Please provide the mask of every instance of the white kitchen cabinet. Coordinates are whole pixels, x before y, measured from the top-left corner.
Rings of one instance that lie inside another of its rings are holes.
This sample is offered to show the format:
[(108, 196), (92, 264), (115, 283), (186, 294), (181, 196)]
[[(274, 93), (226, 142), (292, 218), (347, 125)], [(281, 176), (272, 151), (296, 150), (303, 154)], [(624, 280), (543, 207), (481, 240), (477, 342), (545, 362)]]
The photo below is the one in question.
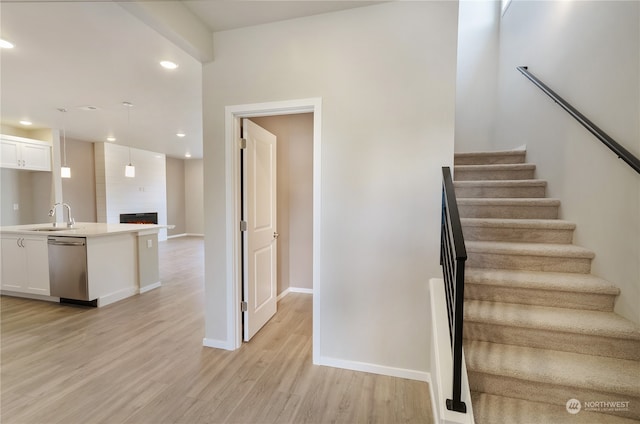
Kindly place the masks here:
[(2, 281), (1, 286), (2, 290), (25, 293), (44, 295), (50, 295), (47, 236), (2, 235), (1, 240), (1, 273)]
[(51, 171), (51, 145), (45, 142), (19, 137), (4, 135), (0, 135), (0, 166), (7, 168), (42, 171)]

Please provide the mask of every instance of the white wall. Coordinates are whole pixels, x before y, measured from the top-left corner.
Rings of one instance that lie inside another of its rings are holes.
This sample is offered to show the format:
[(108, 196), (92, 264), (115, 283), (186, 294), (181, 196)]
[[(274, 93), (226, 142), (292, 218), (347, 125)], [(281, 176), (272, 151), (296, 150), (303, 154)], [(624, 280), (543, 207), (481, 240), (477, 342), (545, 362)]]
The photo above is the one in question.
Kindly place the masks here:
[(192, 235), (200, 235), (204, 234), (204, 191), (203, 163), (203, 159), (187, 159), (185, 162), (185, 216), (186, 233)]
[(313, 194), (313, 113), (297, 114), (254, 118), (250, 120), (277, 136), (277, 185), (278, 257), (278, 295), (289, 288), (313, 289)]
[(441, 166), (452, 163), (454, 126), (457, 25), (457, 2), (396, 2), (214, 34), (215, 61), (203, 67), (204, 135), (206, 338), (227, 343), (235, 335), (227, 334), (226, 283), (226, 190), (224, 106), (316, 97), (322, 97), (322, 211), (321, 292), (320, 317), (320, 357), (423, 372), (429, 370), (428, 278), (438, 276)]
[(500, 117), (496, 147), (508, 149), (527, 144), (527, 159), (537, 164), (537, 177), (549, 180), (548, 194), (562, 200), (561, 217), (578, 223), (574, 242), (596, 251), (592, 271), (621, 287), (622, 294), (617, 301), (616, 312), (640, 323), (640, 194), (640, 176), (619, 159), (515, 69), (519, 65), (527, 65), (533, 73), (635, 155), (640, 157), (640, 3), (636, 1), (561, 2), (514, 1), (503, 18), (500, 31)]
[[(109, 143), (95, 143), (96, 195), (96, 206), (98, 222), (119, 223), (121, 213), (158, 212), (158, 224), (167, 224), (166, 185), (166, 159), (164, 154), (137, 149), (115, 144)], [(128, 178), (124, 176), (125, 167), (129, 162), (130, 155), (132, 163), (135, 167), (135, 178)], [(161, 229), (159, 235), (159, 240), (166, 240), (166, 229)]]
[(498, 102), (498, 73), (500, 1), (482, 0), (468, 0), (459, 2), (459, 23), (457, 63), (456, 106), (455, 149), (458, 152), (469, 152), (493, 150)]
[(71, 178), (67, 179), (61, 179), (62, 191), (62, 199), (72, 207), (72, 215), (77, 222), (96, 222), (96, 195), (95, 172), (95, 159), (93, 143), (89, 142), (66, 138), (67, 164), (71, 169)]
[(168, 236), (181, 235), (186, 233), (185, 216), (186, 211), (185, 192), (185, 161), (182, 159), (167, 157), (166, 162), (167, 198), (167, 222), (175, 228), (167, 230)]

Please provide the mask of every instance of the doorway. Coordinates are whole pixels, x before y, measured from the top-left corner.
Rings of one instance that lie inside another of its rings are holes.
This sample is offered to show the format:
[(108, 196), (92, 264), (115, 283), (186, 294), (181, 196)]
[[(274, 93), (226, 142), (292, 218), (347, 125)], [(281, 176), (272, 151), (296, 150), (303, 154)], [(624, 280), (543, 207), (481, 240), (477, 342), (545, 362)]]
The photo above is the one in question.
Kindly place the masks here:
[(227, 276), (227, 329), (232, 350), (239, 348), (242, 343), (242, 314), (240, 313), (242, 298), (242, 239), (238, 230), (241, 219), (240, 138), (241, 132), (241, 119), (248, 118), (305, 113), (313, 113), (313, 235), (312, 258), (313, 316), (313, 362), (318, 363), (320, 347), (320, 310), (321, 282), (320, 278), (321, 220), (320, 178), (321, 172), (321, 98), (232, 106), (225, 107), (225, 127), (227, 186)]

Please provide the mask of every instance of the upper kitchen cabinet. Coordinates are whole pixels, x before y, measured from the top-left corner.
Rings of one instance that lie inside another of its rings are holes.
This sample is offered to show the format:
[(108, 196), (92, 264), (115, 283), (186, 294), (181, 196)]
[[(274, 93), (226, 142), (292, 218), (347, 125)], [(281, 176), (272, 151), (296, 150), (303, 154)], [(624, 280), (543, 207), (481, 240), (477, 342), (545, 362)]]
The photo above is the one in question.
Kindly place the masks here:
[(13, 136), (5, 135), (0, 135), (0, 167), (16, 169), (39, 171), (51, 171), (51, 144), (36, 140)]

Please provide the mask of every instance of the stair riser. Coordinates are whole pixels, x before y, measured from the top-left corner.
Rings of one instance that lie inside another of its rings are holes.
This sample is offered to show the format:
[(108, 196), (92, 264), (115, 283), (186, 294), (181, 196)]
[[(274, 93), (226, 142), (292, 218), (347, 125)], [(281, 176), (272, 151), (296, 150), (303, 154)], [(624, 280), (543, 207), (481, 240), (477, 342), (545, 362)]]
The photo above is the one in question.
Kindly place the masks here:
[(546, 190), (544, 186), (520, 187), (515, 186), (511, 187), (455, 187), (456, 198), (544, 198), (546, 195)]
[(511, 303), (555, 307), (561, 307), (575, 309), (582, 309), (608, 312), (613, 311), (615, 299), (615, 295), (568, 292), (564, 292), (548, 290), (530, 289), (513, 287), (495, 286), (483, 284), (471, 284), (467, 282), (465, 285), (465, 299), (469, 299), (496, 302)]
[(467, 266), (480, 268), (503, 269), (513, 269), (533, 271), (564, 272), (589, 274), (591, 267), (591, 259), (566, 257), (546, 256), (515, 255), (474, 252), (468, 253)]
[(464, 170), (456, 169), (454, 172), (454, 177), (455, 181), (473, 181), (496, 180), (519, 180), (534, 179), (534, 169), (516, 170)]
[(485, 341), (489, 342), (578, 353), (632, 360), (640, 360), (640, 341), (591, 335), (561, 332), (532, 328), (526, 328), (469, 321), (465, 319), (464, 324), (464, 339)]
[(454, 156), (454, 165), (473, 165), (496, 164), (509, 164), (524, 163), (525, 159), (526, 153), (514, 155), (489, 155), (467, 156)]
[(487, 227), (467, 226), (463, 226), (463, 232), (465, 240), (472, 241), (501, 241), (531, 243), (571, 244), (573, 237), (573, 230), (549, 229), (521, 228)]
[(458, 207), (461, 218), (491, 218), (514, 219), (558, 219), (558, 206), (506, 205), (467, 205), (458, 203)]
[[(640, 398), (623, 394), (602, 392), (586, 388), (567, 387), (550, 383), (542, 383), (490, 374), (468, 370), (470, 389), (474, 391), (527, 400), (547, 403), (564, 406), (569, 399), (577, 399), (584, 403), (590, 401), (612, 401), (629, 402), (629, 411), (608, 411), (604, 413), (635, 419), (640, 419)], [(572, 416), (568, 414), (567, 422), (571, 421)]]

